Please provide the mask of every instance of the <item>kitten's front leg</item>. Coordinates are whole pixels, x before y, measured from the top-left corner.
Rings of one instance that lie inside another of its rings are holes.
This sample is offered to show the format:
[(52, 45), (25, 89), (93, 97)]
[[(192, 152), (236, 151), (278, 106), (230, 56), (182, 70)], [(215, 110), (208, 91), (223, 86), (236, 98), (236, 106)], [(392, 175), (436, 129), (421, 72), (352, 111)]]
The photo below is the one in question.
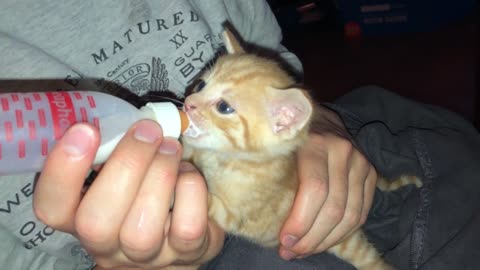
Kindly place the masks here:
[(228, 209), (223, 201), (217, 196), (209, 192), (208, 197), (208, 208), (209, 206), (208, 214), (210, 218), (211, 218), (221, 227), (227, 232), (234, 233), (238, 232), (241, 225), (241, 219), (236, 217), (233, 212)]

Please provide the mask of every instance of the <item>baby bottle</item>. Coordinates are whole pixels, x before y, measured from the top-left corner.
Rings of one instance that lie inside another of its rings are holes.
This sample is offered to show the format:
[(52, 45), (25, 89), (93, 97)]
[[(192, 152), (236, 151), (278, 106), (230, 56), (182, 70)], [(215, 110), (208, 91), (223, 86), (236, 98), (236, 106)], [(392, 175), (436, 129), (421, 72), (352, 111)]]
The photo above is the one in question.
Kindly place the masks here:
[(0, 175), (16, 174), (26, 172), (36, 172), (41, 171), (46, 157), (50, 150), (56, 142), (72, 124), (79, 122), (87, 122), (96, 126), (99, 130), (101, 137), (101, 142), (95, 158), (95, 164), (99, 164), (105, 161), (128, 129), (134, 122), (145, 118), (154, 120), (161, 124), (164, 136), (174, 137), (178, 138), (188, 125), (188, 120), (183, 111), (179, 110), (173, 103), (167, 102), (148, 103), (139, 109), (122, 99), (105, 93), (90, 91), (60, 91), (56, 92), (6, 93), (0, 94)]

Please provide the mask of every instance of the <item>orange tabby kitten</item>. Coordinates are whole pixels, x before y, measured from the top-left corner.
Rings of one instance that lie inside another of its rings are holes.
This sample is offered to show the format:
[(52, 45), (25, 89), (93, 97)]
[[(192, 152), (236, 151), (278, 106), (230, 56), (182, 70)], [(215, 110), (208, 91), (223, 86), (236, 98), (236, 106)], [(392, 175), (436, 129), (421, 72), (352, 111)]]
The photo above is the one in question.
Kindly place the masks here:
[[(228, 54), (220, 57), (212, 68), (206, 72), (194, 89), (194, 93), (186, 98), (184, 108), (191, 121), (191, 125), (183, 137), (185, 159), (191, 160), (203, 173), (209, 189), (209, 216), (228, 232), (251, 240), (263, 246), (270, 247), (279, 245), (279, 231), (290, 210), (297, 189), (296, 150), (306, 142), (311, 122), (317, 109), (306, 91), (298, 88), (289, 88), (296, 82), (273, 61), (246, 53), (235, 38), (229, 31), (225, 31), (224, 36)], [(343, 242), (333, 247), (329, 251), (360, 269), (392, 269), (368, 241), (362, 231), (358, 230)], [(416, 177), (403, 177), (392, 184), (382, 179), (378, 181), (380, 187), (385, 190), (391, 190), (407, 184), (421, 184)]]

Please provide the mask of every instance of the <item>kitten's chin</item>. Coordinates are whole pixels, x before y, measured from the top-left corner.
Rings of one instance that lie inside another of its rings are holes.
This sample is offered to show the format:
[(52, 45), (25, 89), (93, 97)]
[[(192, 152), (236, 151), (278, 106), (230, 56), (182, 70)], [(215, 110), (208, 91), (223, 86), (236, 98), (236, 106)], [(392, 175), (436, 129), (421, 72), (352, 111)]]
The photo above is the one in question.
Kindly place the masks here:
[(200, 137), (205, 133), (199, 129), (193, 122), (194, 121), (190, 121), (189, 125), (185, 132), (182, 134), (184, 138), (196, 139)]
[(205, 133), (197, 134), (193, 137), (194, 136), (190, 136), (184, 133), (182, 136), (182, 142), (196, 149), (205, 149), (209, 148), (208, 137)]

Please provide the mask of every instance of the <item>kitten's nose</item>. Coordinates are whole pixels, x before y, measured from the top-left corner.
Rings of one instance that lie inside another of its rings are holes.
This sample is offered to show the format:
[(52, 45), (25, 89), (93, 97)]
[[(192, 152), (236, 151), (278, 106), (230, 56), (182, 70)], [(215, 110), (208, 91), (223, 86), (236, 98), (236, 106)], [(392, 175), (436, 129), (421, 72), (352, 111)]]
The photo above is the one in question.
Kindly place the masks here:
[(185, 102), (184, 107), (185, 105), (185, 111), (189, 112), (188, 111), (196, 109), (196, 106), (192, 104), (189, 102)]

